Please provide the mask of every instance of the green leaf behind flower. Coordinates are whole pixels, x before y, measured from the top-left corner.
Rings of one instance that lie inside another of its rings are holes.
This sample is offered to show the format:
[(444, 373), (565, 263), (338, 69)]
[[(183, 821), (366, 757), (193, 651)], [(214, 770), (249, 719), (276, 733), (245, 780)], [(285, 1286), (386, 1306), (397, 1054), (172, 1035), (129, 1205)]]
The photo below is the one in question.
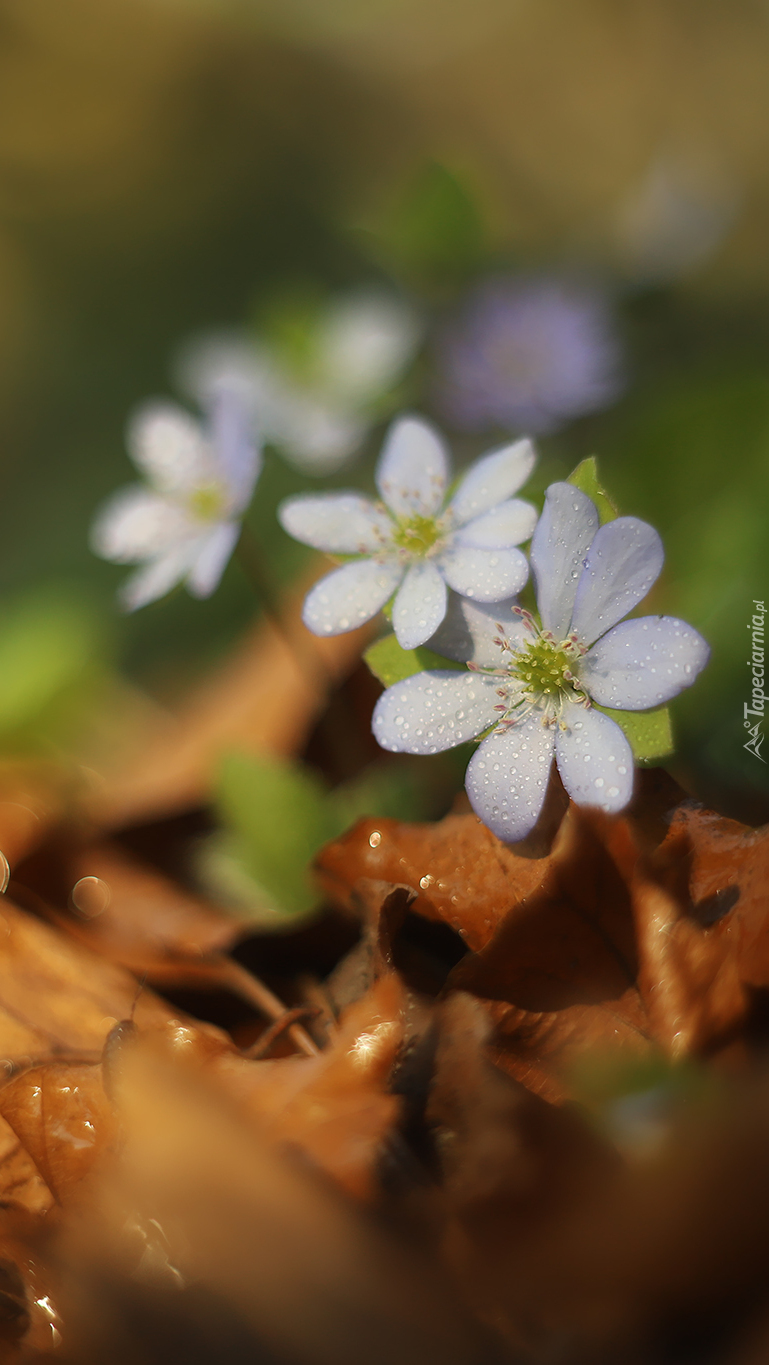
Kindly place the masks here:
[(410, 676), (428, 669), (452, 669), (461, 671), (464, 666), (441, 656), (423, 646), (413, 650), (402, 650), (394, 633), (385, 636), (376, 642), (364, 653), (364, 659), (371, 671), (384, 686), (388, 687)]
[(594, 703), (597, 709), (617, 723), (630, 743), (635, 760), (642, 763), (653, 763), (670, 755), (674, 750), (670, 711), (666, 705), (646, 711), (630, 712), (598, 706)]
[(599, 481), (597, 460), (594, 455), (583, 460), (568, 477), (567, 481), (589, 496), (595, 504), (598, 511), (601, 525), (614, 519), (619, 515), (618, 509)]
[(264, 928), (283, 928), (287, 922), (307, 919), (320, 905), (320, 894), (312, 878), (311, 863), (318, 850), (364, 815), (419, 820), (435, 814), (436, 795), (445, 796), (447, 773), (438, 773), (422, 760), (376, 763), (354, 780), (330, 791), (308, 766), (272, 755), (227, 754), (221, 764), (214, 800), (221, 828), (201, 846), (197, 867), (204, 882), (240, 918)]

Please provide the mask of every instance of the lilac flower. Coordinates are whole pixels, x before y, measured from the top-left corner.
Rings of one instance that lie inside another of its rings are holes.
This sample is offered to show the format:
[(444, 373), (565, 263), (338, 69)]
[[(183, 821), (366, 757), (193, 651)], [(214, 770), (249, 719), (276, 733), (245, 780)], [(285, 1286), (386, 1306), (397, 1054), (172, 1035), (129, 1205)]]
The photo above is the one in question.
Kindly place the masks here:
[(473, 293), (461, 319), (445, 332), (438, 353), (439, 370), (438, 397), (445, 414), (462, 429), (483, 429), (493, 425), (538, 433), (553, 430), (571, 418), (607, 406), (620, 392), (618, 343), (612, 333), (607, 305), (598, 292), (552, 280), (524, 280), (508, 277), (487, 281)]
[(543, 803), (553, 756), (572, 800), (613, 812), (624, 808), (633, 793), (633, 754), (620, 725), (590, 704), (635, 712), (665, 703), (693, 682), (709, 657), (708, 645), (693, 628), (676, 618), (655, 616), (621, 620), (645, 595), (661, 571), (664, 556), (660, 539), (653, 527), (633, 517), (621, 517), (600, 527), (593, 501), (566, 482), (548, 488), (544, 510), (532, 540), (531, 559), (536, 581), (542, 626), (513, 602), (485, 608), (459, 602), (430, 645), (444, 655), (467, 661), (469, 672), (433, 670), (414, 675), (386, 690), (375, 708), (373, 727), (378, 742), (386, 749), (423, 754), (444, 750), (488, 732), (467, 767), (466, 788), (475, 812), (498, 837), (511, 842), (524, 838), (536, 822)]
[(240, 520), (250, 500), (261, 468), (261, 455), (250, 434), (245, 415), (234, 393), (223, 390), (213, 406), (208, 430), (173, 403), (154, 402), (140, 409), (129, 424), (127, 443), (130, 456), (148, 483), (133, 484), (117, 492), (101, 509), (92, 528), (91, 545), (96, 554), (115, 563), (137, 563), (143, 566), (124, 583), (120, 596), (125, 609), (132, 611), (165, 595), (177, 583), (184, 582), (192, 595), (204, 599), (216, 589), (240, 533)]
[(446, 614), (447, 585), (462, 595), (483, 602), (496, 602), (520, 590), (529, 575), (526, 557), (515, 546), (529, 538), (537, 520), (534, 507), (511, 496), (526, 480), (536, 457), (531, 443), (525, 439), (490, 453), (470, 467), (447, 503), (448, 457), (439, 435), (421, 419), (403, 418), (392, 425), (377, 466), (376, 481), (383, 502), (376, 503), (354, 492), (311, 495), (287, 499), (278, 510), (281, 525), (296, 539), (331, 554), (361, 556), (317, 582), (304, 603), (303, 620), (316, 635), (333, 635), (350, 631), (372, 618), (395, 592), (393, 627), (403, 649), (417, 648), (435, 632)]

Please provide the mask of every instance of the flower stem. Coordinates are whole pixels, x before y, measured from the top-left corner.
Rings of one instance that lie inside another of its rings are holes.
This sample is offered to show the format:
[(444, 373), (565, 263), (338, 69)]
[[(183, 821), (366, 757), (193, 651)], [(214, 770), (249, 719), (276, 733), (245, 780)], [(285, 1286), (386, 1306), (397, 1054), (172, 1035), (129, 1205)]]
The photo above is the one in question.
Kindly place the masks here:
[(301, 670), (307, 671), (322, 684), (326, 692), (331, 689), (333, 681), (328, 668), (314, 642), (312, 635), (301, 622), (295, 624), (286, 620), (280, 608), (279, 593), (275, 580), (256, 539), (244, 525), (241, 531), (236, 553), (264, 615), (289, 648)]

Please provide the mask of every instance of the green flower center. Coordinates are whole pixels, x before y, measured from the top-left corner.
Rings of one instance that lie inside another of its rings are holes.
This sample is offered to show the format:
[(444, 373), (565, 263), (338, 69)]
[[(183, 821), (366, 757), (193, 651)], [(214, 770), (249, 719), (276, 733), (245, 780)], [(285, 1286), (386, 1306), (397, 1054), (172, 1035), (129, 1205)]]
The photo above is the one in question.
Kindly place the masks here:
[(422, 556), (427, 555), (431, 551), (443, 534), (441, 526), (436, 519), (416, 515), (410, 518), (399, 520), (393, 536), (393, 543), (400, 548), (407, 550), (410, 554)]
[(572, 700), (576, 694), (571, 670), (575, 662), (576, 654), (568, 649), (540, 638), (528, 645), (525, 651), (516, 655), (512, 672), (521, 680), (532, 699), (556, 700), (561, 695), (566, 693)]
[(202, 521), (211, 522), (221, 519), (226, 509), (226, 496), (224, 488), (219, 483), (213, 482), (210, 484), (201, 486), (194, 490), (189, 498), (189, 506), (194, 515)]

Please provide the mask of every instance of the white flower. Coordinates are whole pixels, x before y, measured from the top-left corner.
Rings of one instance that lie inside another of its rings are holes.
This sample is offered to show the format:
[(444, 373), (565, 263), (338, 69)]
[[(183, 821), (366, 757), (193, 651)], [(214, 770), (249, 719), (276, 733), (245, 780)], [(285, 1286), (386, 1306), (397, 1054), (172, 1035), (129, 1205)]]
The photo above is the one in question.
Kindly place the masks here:
[(372, 729), (382, 748), (429, 755), (489, 732), (468, 765), (465, 787), (475, 812), (497, 836), (508, 841), (521, 840), (533, 828), (541, 809), (554, 756), (571, 799), (612, 812), (624, 808), (633, 793), (633, 752), (620, 726), (590, 703), (633, 712), (664, 704), (694, 680), (709, 658), (708, 645), (693, 628), (672, 616), (620, 620), (645, 596), (661, 570), (664, 556), (660, 539), (653, 527), (632, 517), (621, 517), (601, 527), (593, 501), (566, 482), (548, 488), (544, 510), (532, 539), (531, 560), (537, 585), (542, 628), (513, 602), (489, 609), (459, 602), (430, 645), (442, 654), (468, 662), (470, 672), (436, 670), (414, 675), (388, 689), (376, 706)]
[(120, 596), (126, 610), (134, 610), (165, 595), (177, 583), (184, 582), (192, 595), (204, 599), (216, 589), (240, 533), (240, 520), (250, 500), (261, 466), (261, 455), (251, 435), (246, 415), (235, 393), (222, 391), (213, 405), (208, 430), (175, 404), (158, 401), (142, 407), (128, 424), (127, 443), (130, 457), (148, 482), (129, 486), (117, 492), (101, 509), (92, 528), (91, 547), (97, 555), (117, 563), (139, 563), (142, 567), (124, 583)]
[(280, 522), (293, 537), (329, 554), (362, 556), (323, 578), (309, 593), (302, 612), (306, 626), (318, 636), (349, 632), (374, 616), (394, 593), (393, 627), (403, 649), (418, 648), (436, 631), (447, 611), (447, 587), (480, 602), (497, 602), (520, 590), (528, 576), (527, 560), (516, 546), (530, 537), (537, 519), (533, 506), (511, 496), (526, 480), (536, 459), (528, 439), (504, 447), (479, 460), (466, 472), (450, 500), (446, 501), (449, 471), (447, 452), (438, 434), (421, 419), (403, 418), (392, 425), (379, 460), (375, 479), (383, 502), (376, 503), (356, 493), (322, 494), (288, 498), (278, 510)]
[(401, 377), (420, 344), (422, 329), (418, 316), (405, 303), (389, 295), (364, 290), (337, 298), (309, 325), (301, 374), (264, 340), (254, 344), (239, 335), (205, 337), (188, 347), (179, 367), (182, 385), (204, 404), (223, 387), (237, 391), (258, 423), (263, 437), (275, 443), (287, 459), (309, 474), (327, 474), (339, 468), (356, 453), (378, 414), (378, 406)]

